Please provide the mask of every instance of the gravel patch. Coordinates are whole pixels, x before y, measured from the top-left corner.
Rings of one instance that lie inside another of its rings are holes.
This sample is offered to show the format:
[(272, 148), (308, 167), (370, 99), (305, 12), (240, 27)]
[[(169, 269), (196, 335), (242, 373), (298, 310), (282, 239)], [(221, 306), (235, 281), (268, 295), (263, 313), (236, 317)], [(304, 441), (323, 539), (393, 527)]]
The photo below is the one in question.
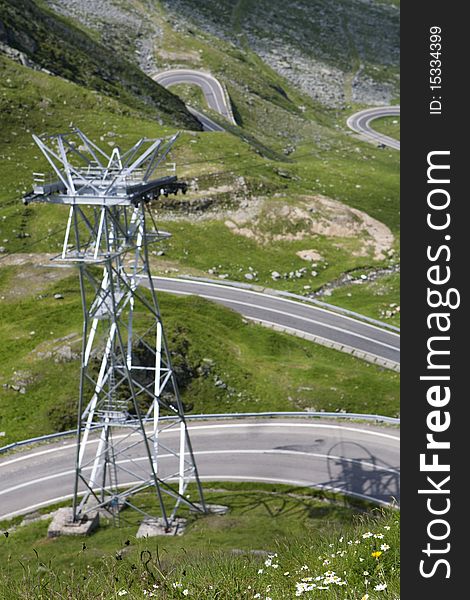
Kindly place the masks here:
[(110, 0), (47, 0), (48, 5), (56, 12), (64, 16), (73, 18), (87, 28), (99, 32), (104, 44), (119, 51), (139, 66), (145, 73), (150, 74), (156, 70), (156, 64), (154, 58), (154, 48), (157, 41), (162, 35), (161, 29), (149, 17), (148, 13), (140, 10), (131, 4)]

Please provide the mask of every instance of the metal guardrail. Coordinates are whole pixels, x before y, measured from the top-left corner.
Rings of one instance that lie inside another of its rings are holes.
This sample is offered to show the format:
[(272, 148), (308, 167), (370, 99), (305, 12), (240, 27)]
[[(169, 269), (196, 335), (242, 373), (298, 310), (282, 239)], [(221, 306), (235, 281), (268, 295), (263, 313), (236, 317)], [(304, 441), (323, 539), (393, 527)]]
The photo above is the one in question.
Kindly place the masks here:
[[(391, 417), (371, 414), (327, 412), (308, 412), (264, 412), (242, 413), (223, 413), (209, 414), (185, 415), (186, 421), (195, 420), (226, 419), (251, 418), (275, 418), (279, 417), (310, 418), (323, 418), (361, 420), (398, 425), (400, 424), (400, 419)], [(0, 447), (0, 454), (16, 448), (36, 443), (63, 438), (77, 434), (77, 429), (59, 432), (16, 442)], [(162, 416), (159, 420), (173, 420), (177, 418), (172, 416)], [(102, 426), (98, 425), (91, 429), (98, 429)], [(152, 423), (154, 419), (149, 419), (147, 423)], [(133, 420), (127, 423), (132, 424)]]
[(321, 301), (290, 292), (239, 282), (224, 280), (218, 280), (202, 277), (182, 275), (171, 279), (182, 280), (192, 280), (224, 286), (250, 290), (251, 291), (295, 299), (300, 302), (305, 302), (316, 305), (329, 311), (349, 316), (357, 320), (370, 323), (378, 327), (391, 330), (400, 333), (400, 328), (390, 324), (375, 319), (348, 309), (334, 305)]

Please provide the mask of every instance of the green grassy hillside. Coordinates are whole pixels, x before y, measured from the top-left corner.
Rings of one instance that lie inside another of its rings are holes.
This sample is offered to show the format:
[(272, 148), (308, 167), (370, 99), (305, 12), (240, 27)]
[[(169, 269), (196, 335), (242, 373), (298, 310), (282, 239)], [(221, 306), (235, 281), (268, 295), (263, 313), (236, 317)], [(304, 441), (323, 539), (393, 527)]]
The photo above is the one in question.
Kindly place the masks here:
[(147, 76), (131, 62), (112, 52), (72, 22), (67, 20), (32, 0), (0, 0), (0, 41), (22, 52), (37, 65), (57, 75), (96, 91), (118, 99), (124, 104), (144, 110), (155, 118), (161, 118), (172, 125), (195, 129), (200, 129), (200, 125), (187, 110), (182, 102)]
[(122, 512), (122, 526), (117, 530), (107, 523), (88, 539), (59, 538), (47, 539), (46, 532), (50, 518), (21, 525), (2, 524), (9, 534), (0, 540), (0, 556), (2, 563), (0, 578), (0, 598), (11, 600), (43, 600), (53, 598), (69, 598), (113, 600), (122, 597), (137, 600), (151, 597), (169, 600), (188, 597), (200, 600), (238, 600), (252, 598), (279, 600), (293, 600), (297, 597), (358, 600), (399, 599), (399, 513), (392, 511), (360, 516), (344, 504), (327, 502), (312, 490), (257, 484), (234, 484), (222, 482), (207, 484), (206, 497), (209, 502), (230, 506), (230, 513), (224, 516), (189, 517), (189, 524), (184, 537), (135, 539), (138, 514)]
[[(354, 139), (345, 126), (346, 112), (328, 108), (303, 92), (259, 58), (250, 47), (237, 46), (220, 35), (179, 24), (170, 13), (159, 5), (132, 5), (142, 19), (146, 15), (160, 30), (153, 54), (158, 68), (185, 66), (211, 71), (227, 86), (240, 127), (228, 127), (228, 134), (182, 135), (170, 158), (177, 163), (178, 175), (190, 182), (190, 192), (181, 203), (160, 203), (157, 216), (163, 226), (176, 235), (168, 246), (160, 270), (171, 268), (206, 276), (215, 270), (218, 275), (244, 281), (254, 272), (253, 282), (309, 295), (345, 273), (394, 266), (399, 260), (399, 153), (380, 149)], [(19, 208), (20, 192), (30, 186), (28, 173), (46, 168), (28, 138), (31, 132), (62, 130), (72, 121), (105, 146), (115, 143), (125, 147), (142, 135), (157, 136), (171, 131), (152, 122), (139, 102), (131, 108), (121, 102), (113, 103), (101, 94), (88, 94), (83, 85), (77, 88), (60, 79), (7, 63), (1, 98), (7, 117), (1, 138), (7, 162), (0, 167), (3, 184), (0, 201), (16, 208), (6, 210), (0, 233), (3, 247), (9, 252), (20, 249), (49, 250), (51, 239), (38, 243), (63, 222), (63, 217), (49, 207)], [(183, 95), (200, 106), (202, 96), (183, 90)], [(327, 31), (328, 12), (313, 11)], [(358, 12), (358, 5), (345, 3), (347, 15)], [(253, 8), (239, 2), (237, 10), (247, 13)], [(320, 257), (318, 261), (301, 258), (305, 253)], [(91, 65), (83, 63), (82, 73), (89, 73)], [(109, 1), (108, 5), (117, 11), (120, 5)], [(368, 215), (380, 223), (366, 223)], [(100, 39), (100, 33), (93, 30), (93, 38)], [(273, 279), (272, 272), (280, 273), (281, 277)], [(106, 56), (117, 56), (107, 48)], [(389, 303), (399, 303), (394, 295)], [(269, 17), (279, 19), (283, 12)], [(59, 235), (51, 241), (60, 243)]]
[[(160, 304), (186, 412), (196, 413), (251, 412), (294, 410), (316, 410), (373, 413), (395, 416), (399, 409), (399, 375), (347, 355), (286, 334), (281, 334), (248, 322), (234, 312), (197, 297), (180, 298), (161, 293)], [(49, 269), (26, 262), (20, 265), (0, 268), (0, 299), (2, 310), (0, 361), (0, 427), (2, 444), (75, 427), (81, 343), (81, 312), (77, 274), (65, 269)], [(54, 294), (64, 297), (56, 300)]]
[[(309, 110), (296, 116), (293, 123), (304, 141), (280, 161), (262, 157), (255, 143), (244, 141), (245, 132), (259, 138), (261, 134), (255, 111), (251, 118), (256, 125), (239, 128), (236, 133), (184, 133), (169, 158), (177, 163), (177, 174), (191, 185), (190, 193), (173, 203), (169, 200), (156, 206), (157, 220), (175, 236), (165, 249), (165, 259), (156, 265), (163, 271), (171, 268), (206, 276), (215, 269), (218, 275), (246, 281), (245, 275), (255, 271), (253, 282), (309, 294), (347, 271), (386, 267), (398, 263), (399, 220), (398, 179), (399, 153), (379, 150), (368, 144), (354, 140), (335, 125), (334, 117), (310, 104)], [(83, 87), (1, 58), (4, 76), (0, 83), (0, 103), (5, 119), (0, 135), (4, 159), (0, 165), (2, 220), (0, 224), (0, 244), (6, 252), (27, 251), (53, 251), (61, 242), (65, 216), (60, 207), (21, 205), (21, 196), (31, 185), (31, 172), (49, 169), (31, 140), (31, 133), (64, 131), (72, 121), (105, 148), (118, 144), (125, 149), (142, 136), (154, 137), (175, 131), (151, 121), (147, 114)], [(260, 100), (260, 108), (276, 122), (290, 112), (267, 98)], [(263, 142), (282, 155), (282, 146), (266, 122)], [(259, 89), (265, 89), (270, 77), (277, 77), (266, 67), (257, 78)], [(319, 260), (305, 260), (302, 253), (311, 249)], [(210, 55), (215, 62), (223, 54), (216, 47)], [(243, 71), (235, 59), (230, 63), (232, 69)], [(281, 274), (280, 279), (272, 279), (273, 271)], [(380, 223), (368, 222), (368, 214)]]
[[(325, 300), (399, 325), (399, 153), (360, 141), (345, 126), (347, 116), (367, 103), (398, 101), (398, 0), (324, 0), (288, 2), (260, 0), (148, 1), (0, 0), (0, 311), (0, 444), (75, 427), (82, 315), (75, 271), (43, 267), (62, 244), (66, 218), (64, 207), (21, 203), (22, 195), (31, 188), (32, 173), (48, 169), (30, 134), (52, 134), (77, 126), (106, 150), (129, 147), (140, 137), (155, 138), (183, 130), (168, 159), (189, 186), (187, 195), (158, 200), (152, 208), (159, 226), (173, 234), (150, 255), (154, 273), (230, 279), (305, 294), (327, 293)], [(136, 540), (137, 514), (125, 514), (119, 531), (106, 522), (89, 540), (47, 539), (48, 520), (2, 523), (0, 542), (0, 600), (148, 598), (214, 600), (253, 598), (281, 600), (303, 596), (358, 600), (398, 599), (399, 595), (398, 513), (356, 516), (365, 504), (352, 509), (339, 498), (299, 488), (219, 482), (205, 486), (207, 501), (229, 505), (228, 516), (189, 517), (183, 551), (180, 538)], [(369, 412), (398, 416), (400, 375), (327, 348), (247, 322), (236, 313), (199, 298), (161, 295), (160, 304), (185, 408), (188, 413), (301, 410)], [(226, 133), (203, 133), (180, 99), (143, 74), (178, 66), (211, 71), (226, 87), (238, 125), (229, 125), (207, 108), (200, 92), (184, 85), (172, 90), (226, 127)], [(395, 123), (378, 123), (393, 135)], [(137, 501), (149, 504), (152, 500), (144, 494)], [(174, 173), (164, 164), (159, 174)]]

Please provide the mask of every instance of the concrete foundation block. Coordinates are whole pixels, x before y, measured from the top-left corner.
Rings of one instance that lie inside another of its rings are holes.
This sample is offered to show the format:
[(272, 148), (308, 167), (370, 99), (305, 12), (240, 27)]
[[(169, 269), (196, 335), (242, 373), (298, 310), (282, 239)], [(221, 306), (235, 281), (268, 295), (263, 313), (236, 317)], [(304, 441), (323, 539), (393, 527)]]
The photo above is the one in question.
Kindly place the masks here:
[(165, 528), (164, 521), (160, 518), (147, 518), (142, 521), (136, 535), (137, 538), (153, 537), (158, 536), (166, 536), (183, 535), (186, 525), (186, 519), (176, 517), (168, 528)]
[(73, 509), (67, 507), (58, 509), (54, 516), (52, 521), (48, 529), (48, 537), (57, 537), (62, 535), (81, 536), (90, 535), (99, 526), (99, 514), (93, 512), (86, 515), (80, 520), (76, 522), (73, 522)]
[[(205, 507), (207, 513), (212, 514), (222, 515), (227, 514), (230, 510), (228, 506), (215, 504), (206, 504)], [(198, 512), (197, 509), (198, 509), (203, 510), (201, 503), (194, 503), (196, 509), (191, 507), (189, 512)]]

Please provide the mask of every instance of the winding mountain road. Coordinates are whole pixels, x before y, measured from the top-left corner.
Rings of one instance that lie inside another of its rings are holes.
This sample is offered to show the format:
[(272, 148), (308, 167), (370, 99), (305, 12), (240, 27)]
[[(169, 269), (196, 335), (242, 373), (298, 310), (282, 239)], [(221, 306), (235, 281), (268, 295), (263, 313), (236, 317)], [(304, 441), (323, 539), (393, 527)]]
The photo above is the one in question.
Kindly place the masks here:
[[(158, 284), (160, 290), (180, 294), (188, 294), (193, 293), (216, 301), (236, 310), (245, 316), (262, 324), (274, 327), (322, 343), (330, 344), (337, 348), (398, 370), (399, 360), (399, 336), (395, 334), (373, 326), (311, 306), (307, 306), (284, 299), (271, 297), (244, 290), (211, 284), (160, 278)], [(152, 75), (155, 81), (167, 88), (180, 83), (197, 85), (201, 88), (209, 107), (218, 112), (229, 121), (236, 124), (230, 109), (230, 103), (220, 82), (209, 73), (188, 69), (173, 69)], [(400, 106), (368, 108), (349, 117), (347, 123), (350, 128), (370, 140), (399, 149), (400, 143), (396, 140), (374, 131), (369, 124), (376, 118), (387, 116), (399, 116)], [(202, 123), (206, 131), (224, 131), (222, 127), (198, 111), (190, 109)]]
[[(153, 74), (152, 78), (166, 88), (180, 84), (197, 85), (202, 91), (209, 108), (217, 112), (232, 124), (237, 124), (233, 116), (228, 96), (221, 83), (210, 73), (189, 69), (172, 69)], [(379, 118), (400, 115), (400, 106), (369, 107), (352, 115), (347, 120), (348, 127), (369, 141), (384, 145), (399, 150), (400, 142), (373, 129), (371, 125), (372, 121)], [(224, 131), (223, 127), (193, 107), (187, 106), (188, 110), (201, 122), (205, 131)]]
[[(157, 73), (151, 76), (156, 82), (166, 88), (180, 84), (184, 84), (197, 85), (202, 91), (209, 108), (217, 112), (232, 124), (236, 125), (230, 106), (230, 101), (223, 87), (219, 81), (209, 73), (188, 69), (175, 69)], [(190, 106), (187, 106), (188, 110), (202, 123), (205, 131), (226, 131), (223, 127), (199, 111)]]
[[(399, 433), (397, 428), (327, 420), (289, 419), (272, 419), (190, 422), (188, 427), (202, 481), (254, 481), (302, 486), (338, 491), (359, 498), (371, 500), (379, 504), (387, 504), (399, 499)], [(73, 487), (75, 452), (75, 441), (71, 438), (0, 457), (0, 521), (70, 498)], [(173, 456), (160, 455), (158, 474), (162, 477), (178, 470)], [(137, 459), (147, 463), (140, 443), (136, 444), (132, 451)], [(92, 454), (98, 440), (96, 436), (87, 446)], [(171, 429), (159, 435), (178, 435), (178, 430)], [(124, 471), (122, 482), (126, 483)]]
[(374, 130), (371, 125), (372, 121), (378, 118), (396, 116), (400, 116), (400, 106), (386, 106), (384, 107), (377, 107), (365, 109), (350, 116), (347, 121), (347, 125), (354, 131), (370, 141), (388, 146), (400, 151), (400, 141), (380, 133)]
[(219, 303), (235, 310), (245, 317), (261, 324), (299, 336), (349, 353), (395, 370), (399, 370), (400, 354), (400, 338), (398, 334), (365, 322), (315, 306), (282, 297), (254, 291), (249, 289), (189, 279), (181, 279), (158, 277), (155, 280), (157, 292), (168, 292), (179, 295), (197, 295)]

